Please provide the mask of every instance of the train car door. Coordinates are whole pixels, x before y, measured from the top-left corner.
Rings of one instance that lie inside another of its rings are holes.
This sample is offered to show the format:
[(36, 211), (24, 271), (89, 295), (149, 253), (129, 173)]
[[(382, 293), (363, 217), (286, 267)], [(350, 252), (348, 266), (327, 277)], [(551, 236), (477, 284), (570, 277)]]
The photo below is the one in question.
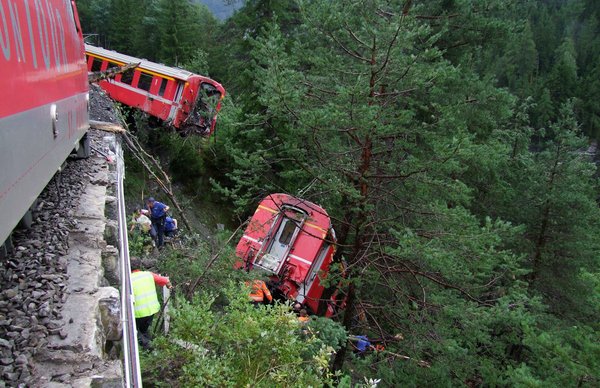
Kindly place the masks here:
[[(176, 80), (176, 89), (174, 97), (172, 101), (173, 101), (167, 120), (173, 121), (176, 119), (177, 113), (180, 108), (180, 101), (183, 94), (184, 84), (184, 82), (180, 80)], [(177, 121), (176, 125), (180, 125)]]
[(275, 222), (277, 228), (264, 254), (256, 264), (275, 273), (278, 273), (297, 237), (302, 227), (307, 216), (306, 214), (295, 209), (288, 208), (284, 208), (279, 216), (281, 220), (279, 223)]
[(322, 266), (331, 246), (330, 244), (324, 243), (321, 248), (318, 255), (317, 259), (313, 262), (309, 272), (306, 277), (304, 282), (301, 285), (298, 291), (298, 295), (296, 299), (299, 303), (304, 303), (304, 299), (311, 289)]

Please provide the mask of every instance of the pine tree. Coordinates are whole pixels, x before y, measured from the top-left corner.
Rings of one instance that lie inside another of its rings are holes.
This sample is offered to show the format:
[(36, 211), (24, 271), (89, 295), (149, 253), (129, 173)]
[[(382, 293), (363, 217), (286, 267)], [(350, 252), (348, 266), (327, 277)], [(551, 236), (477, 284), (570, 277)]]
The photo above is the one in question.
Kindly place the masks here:
[(81, 0), (76, 3), (84, 35), (86, 38), (86, 42), (101, 46), (102, 47), (108, 47), (110, 42), (108, 37), (111, 35), (112, 19), (113, 15), (112, 8), (113, 3), (100, 0)]
[(548, 78), (548, 86), (552, 93), (554, 103), (559, 106), (567, 101), (567, 100), (576, 96), (578, 81), (578, 74), (575, 49), (573, 40), (567, 37), (560, 46), (556, 49), (554, 62)]
[[(126, 54), (136, 56), (135, 33), (137, 26), (139, 26), (144, 14), (143, 0), (111, 0), (111, 5), (112, 21), (109, 38), (110, 42), (110, 49)], [(132, 10), (143, 10), (140, 12), (132, 12)]]
[(589, 134), (590, 137), (597, 140), (600, 139), (600, 107), (597, 102), (600, 101), (600, 56), (598, 56), (596, 64), (583, 79), (581, 83), (581, 87), (579, 103), (579, 114), (581, 117), (582, 125), (585, 133)]
[(160, 0), (159, 3), (158, 19), (160, 28), (160, 40), (159, 59), (167, 64), (180, 65), (186, 62), (193, 56), (197, 46), (196, 42), (202, 39), (202, 31), (200, 23), (199, 8), (196, 4), (192, 4), (187, 0)]
[(598, 234), (600, 224), (598, 220), (600, 215), (596, 200), (598, 189), (594, 176), (596, 170), (586, 154), (587, 142), (580, 136), (576, 121), (572, 115), (572, 103), (562, 107), (560, 119), (550, 126), (541, 143), (542, 150), (534, 155), (534, 162), (532, 176), (536, 177), (525, 196), (529, 201), (532, 213), (530, 219), (525, 221), (528, 226), (528, 238), (532, 244), (530, 252), (532, 269), (531, 278), (534, 286), (542, 291), (553, 308), (562, 314), (581, 317), (587, 316), (585, 305), (580, 303), (581, 297), (585, 292), (578, 278), (580, 269), (594, 270), (597, 265), (597, 253), (600, 248)]

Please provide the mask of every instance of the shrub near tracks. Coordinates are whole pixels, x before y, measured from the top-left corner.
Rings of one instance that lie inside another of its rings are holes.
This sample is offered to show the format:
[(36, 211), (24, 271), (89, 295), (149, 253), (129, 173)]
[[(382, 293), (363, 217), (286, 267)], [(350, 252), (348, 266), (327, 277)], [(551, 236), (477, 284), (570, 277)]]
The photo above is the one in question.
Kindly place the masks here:
[[(142, 356), (145, 384), (171, 384), (185, 386), (285, 386), (324, 386), (334, 377), (327, 372), (330, 352), (334, 349), (327, 346), (316, 337), (303, 338), (300, 333), (298, 320), (287, 305), (278, 304), (256, 308), (248, 302), (246, 290), (232, 282), (223, 290), (223, 294), (205, 293), (190, 303), (178, 300), (178, 305), (172, 312), (172, 328), (169, 338), (159, 338), (154, 341), (155, 351)], [(215, 300), (226, 298), (228, 304), (221, 310), (216, 308)], [(313, 353), (306, 350), (315, 349)]]

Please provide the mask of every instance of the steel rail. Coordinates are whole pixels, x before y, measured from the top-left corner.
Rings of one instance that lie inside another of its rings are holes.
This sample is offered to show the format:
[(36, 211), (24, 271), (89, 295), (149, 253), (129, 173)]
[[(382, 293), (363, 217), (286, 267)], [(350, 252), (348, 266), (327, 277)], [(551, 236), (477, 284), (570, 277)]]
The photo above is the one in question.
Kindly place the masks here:
[(120, 141), (114, 141), (116, 160), (117, 184), (118, 220), (119, 230), (118, 234), (119, 238), (121, 289), (121, 318), (123, 326), (123, 347), (124, 387), (142, 387), (142, 384), (137, 337), (137, 330), (135, 322), (133, 303), (133, 294), (130, 274), (131, 274), (128, 245), (128, 238), (127, 215), (125, 207), (123, 183), (125, 172), (125, 166), (123, 156), (123, 152)]

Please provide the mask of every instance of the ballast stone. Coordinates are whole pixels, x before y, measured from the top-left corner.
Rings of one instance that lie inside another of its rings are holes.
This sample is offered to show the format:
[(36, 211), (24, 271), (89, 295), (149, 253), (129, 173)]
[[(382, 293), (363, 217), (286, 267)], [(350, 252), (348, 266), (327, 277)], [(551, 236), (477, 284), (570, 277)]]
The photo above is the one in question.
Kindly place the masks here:
[[(69, 251), (59, 259), (64, 260), (68, 281), (51, 276), (44, 278), (45, 286), (59, 282), (67, 291), (61, 300), (63, 304), (60, 315), (60, 327), (54, 321), (47, 340), (47, 345), (40, 349), (33, 361), (35, 372), (32, 382), (49, 387), (90, 387), (93, 380), (99, 376), (108, 381), (119, 381), (119, 386), (122, 379), (121, 361), (108, 359), (104, 350), (108, 339), (115, 341), (121, 338), (120, 328), (119, 291), (112, 287), (102, 287), (104, 270), (102, 264), (102, 253), (107, 245), (103, 238), (106, 226), (104, 211), (105, 198), (107, 190), (105, 186), (89, 183), (82, 194), (78, 205), (72, 214), (79, 222), (70, 222), (72, 228), (68, 241)], [(95, 170), (94, 181), (98, 183), (108, 182), (108, 169), (96, 166)], [(96, 158), (96, 164), (105, 164), (101, 158)]]

